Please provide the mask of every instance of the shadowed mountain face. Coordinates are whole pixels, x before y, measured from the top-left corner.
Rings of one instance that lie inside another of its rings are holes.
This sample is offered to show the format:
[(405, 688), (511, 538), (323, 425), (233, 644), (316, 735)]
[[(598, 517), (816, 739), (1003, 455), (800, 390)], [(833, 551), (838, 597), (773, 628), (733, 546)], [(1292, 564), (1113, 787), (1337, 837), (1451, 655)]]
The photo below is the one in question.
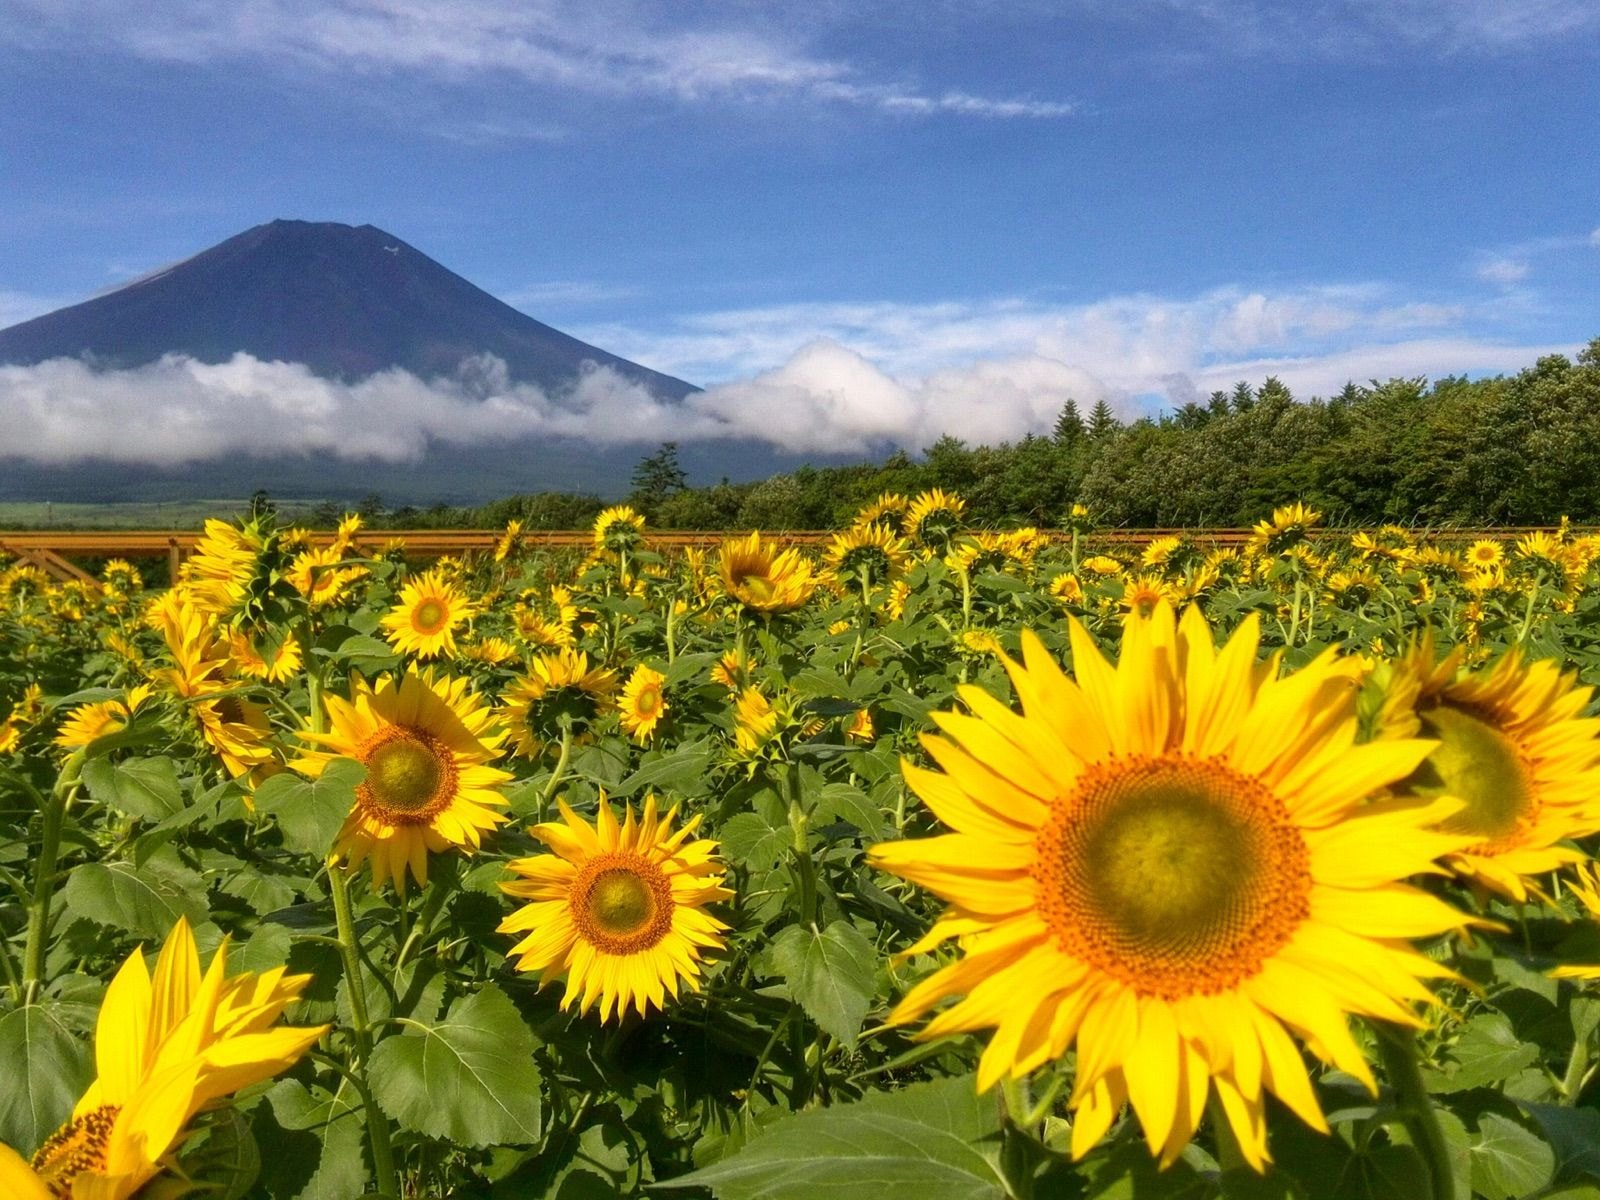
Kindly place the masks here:
[(395, 237), (375, 227), (279, 220), (252, 228), (174, 266), (77, 305), (0, 330), (0, 363), (28, 365), (59, 357), (84, 358), (105, 369), (141, 366), (174, 352), (215, 364), (243, 351), (259, 359), (303, 363), (318, 375), (350, 381), (396, 365), (424, 378), (453, 374), (463, 358), (488, 353), (506, 361), (511, 380), (558, 392), (575, 381), (585, 361), (608, 366), (664, 399), (677, 400), (696, 390), (695, 386), (611, 355), (522, 314)]

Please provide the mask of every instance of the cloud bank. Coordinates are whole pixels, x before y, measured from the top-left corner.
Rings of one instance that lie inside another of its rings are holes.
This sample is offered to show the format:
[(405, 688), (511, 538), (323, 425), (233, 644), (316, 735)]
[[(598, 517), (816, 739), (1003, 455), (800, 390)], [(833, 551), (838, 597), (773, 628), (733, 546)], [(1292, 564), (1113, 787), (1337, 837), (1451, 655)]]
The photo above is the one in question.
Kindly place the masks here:
[(397, 368), (351, 384), (319, 378), (301, 364), (261, 361), (243, 353), (216, 365), (173, 354), (138, 370), (98, 371), (68, 358), (28, 367), (0, 365), (0, 455), (60, 466), (97, 459), (171, 467), (194, 461), (323, 453), (350, 460), (416, 461), (432, 446), (472, 447), (559, 437), (605, 446), (748, 439), (794, 453), (872, 454), (894, 445), (920, 450), (945, 433), (984, 444), (1047, 432), (1067, 398), (1086, 406), (1104, 398), (1123, 419), (1193, 400), (1236, 382), (1276, 375), (1301, 396), (1332, 394), (1351, 379), (1516, 371), (1548, 353), (1573, 353), (1576, 346), (1514, 343), (1471, 335), (1466, 309), (1397, 299), (1379, 285), (1299, 289), (1275, 294), (1227, 289), (1184, 300), (1123, 296), (1080, 306), (1050, 306), (1017, 299), (920, 305), (877, 303), (794, 306), (694, 315), (653, 333), (585, 330), (586, 339), (678, 375), (719, 382), (677, 404), (665, 403), (609, 368), (594, 368), (557, 395), (509, 380), (504, 363), (487, 356), (470, 360), (451, 378), (422, 379)]

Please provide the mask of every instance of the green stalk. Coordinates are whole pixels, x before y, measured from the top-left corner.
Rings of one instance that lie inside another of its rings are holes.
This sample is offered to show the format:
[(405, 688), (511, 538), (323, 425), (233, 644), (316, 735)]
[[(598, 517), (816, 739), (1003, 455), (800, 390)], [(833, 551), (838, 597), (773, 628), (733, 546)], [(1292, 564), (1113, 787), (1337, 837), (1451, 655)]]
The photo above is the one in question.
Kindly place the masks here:
[(1576, 1106), (1583, 1091), (1586, 1076), (1590, 1063), (1588, 1040), (1587, 1036), (1575, 1041), (1561, 1085), (1562, 1098), (1561, 1103), (1566, 1106)]
[(544, 822), (547, 809), (564, 774), (569, 762), (572, 744), (572, 733), (570, 724), (563, 724), (560, 752), (555, 767), (540, 796), (537, 815), (539, 821)]
[(23, 1005), (35, 1004), (44, 982), (46, 940), (51, 921), (51, 912), (57, 865), (66, 811), (77, 795), (80, 787), (79, 776), (83, 760), (83, 750), (79, 749), (68, 758), (43, 808), (41, 844), (24, 954), (22, 985)]
[(665, 632), (667, 655), (667, 659), (669, 666), (674, 662), (676, 654), (675, 639), (675, 627), (677, 595), (675, 593), (668, 598), (665, 622)]
[(1454, 1200), (1455, 1188), (1448, 1146), (1421, 1074), (1414, 1030), (1375, 1020), (1373, 1025), (1377, 1035), (1377, 1043), (1385, 1072), (1398, 1100), (1398, 1107), (1412, 1142), (1427, 1162), (1432, 1184), (1431, 1194), (1434, 1200)]
[(1536, 603), (1541, 589), (1543, 572), (1541, 570), (1536, 572), (1533, 585), (1530, 589), (1523, 620), (1517, 638), (1517, 644), (1521, 645), (1526, 639), (1530, 631)]
[(372, 1041), (363, 974), (361, 970), (360, 949), (353, 923), (347, 872), (340, 866), (330, 865), (329, 876), (340, 950), (354, 1022), (353, 1032), (358, 1059), (353, 1066), (363, 1085), (361, 1089), (376, 1180), (380, 1192), (393, 1200), (399, 1200), (400, 1192), (393, 1154), (388, 1120), (373, 1100), (365, 1081), (365, 1073), (372, 1049)]

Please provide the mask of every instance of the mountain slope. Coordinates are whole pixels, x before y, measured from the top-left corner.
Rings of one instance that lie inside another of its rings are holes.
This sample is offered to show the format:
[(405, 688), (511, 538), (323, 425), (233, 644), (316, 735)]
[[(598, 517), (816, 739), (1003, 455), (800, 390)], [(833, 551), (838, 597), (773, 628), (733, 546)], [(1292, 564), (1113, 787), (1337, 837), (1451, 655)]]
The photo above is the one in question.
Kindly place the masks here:
[(587, 361), (610, 367), (664, 399), (679, 399), (697, 389), (693, 385), (609, 354), (520, 313), (392, 235), (373, 226), (277, 220), (246, 231), (180, 263), (89, 300), (0, 331), (0, 363), (28, 365), (59, 357), (86, 358), (107, 369), (144, 365), (172, 352), (221, 363), (242, 350), (260, 359), (303, 363), (319, 375), (349, 381), (396, 365), (424, 378), (452, 374), (464, 357), (487, 353), (505, 360), (512, 380), (558, 391), (574, 382)]

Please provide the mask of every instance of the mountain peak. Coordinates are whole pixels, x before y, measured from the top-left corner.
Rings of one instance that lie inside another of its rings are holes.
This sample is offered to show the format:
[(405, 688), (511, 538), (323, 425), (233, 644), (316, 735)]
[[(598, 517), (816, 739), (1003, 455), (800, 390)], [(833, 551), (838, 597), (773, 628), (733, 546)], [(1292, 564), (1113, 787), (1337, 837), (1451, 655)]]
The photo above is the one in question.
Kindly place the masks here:
[(607, 366), (665, 399), (682, 399), (694, 386), (612, 355), (520, 313), (377, 226), (278, 218), (245, 231), (180, 262), (86, 301), (0, 331), (0, 362), (28, 365), (59, 357), (84, 358), (103, 368), (134, 368), (175, 352), (214, 364), (243, 351), (263, 360), (303, 363), (317, 375), (349, 381), (397, 366), (424, 378), (454, 374), (465, 359), (489, 353), (505, 361), (511, 379), (557, 393), (573, 385), (590, 363)]

